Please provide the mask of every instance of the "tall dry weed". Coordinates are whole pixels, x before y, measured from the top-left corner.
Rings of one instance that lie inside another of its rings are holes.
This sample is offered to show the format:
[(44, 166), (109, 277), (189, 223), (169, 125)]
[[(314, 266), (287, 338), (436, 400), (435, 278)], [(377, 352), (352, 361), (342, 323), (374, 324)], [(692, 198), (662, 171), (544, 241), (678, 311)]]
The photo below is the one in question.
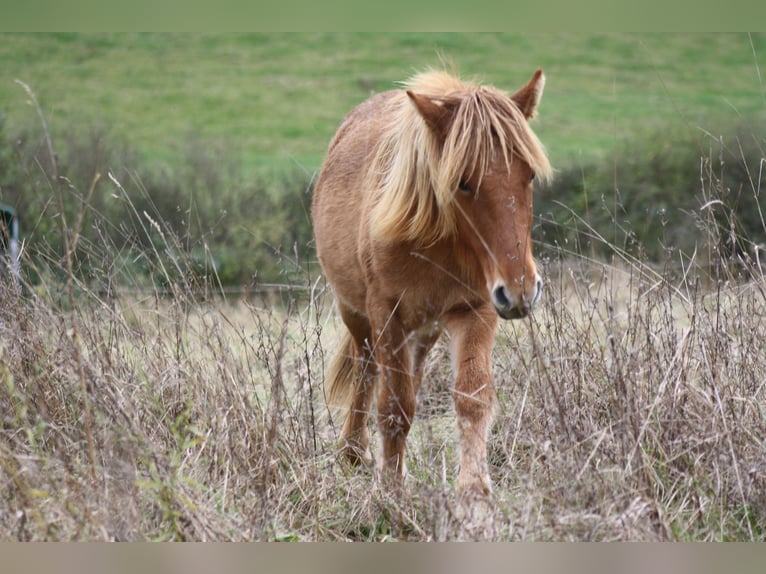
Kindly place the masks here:
[[(397, 497), (381, 487), (375, 472), (347, 468), (336, 459), (338, 424), (325, 404), (324, 371), (340, 330), (325, 283), (305, 269), (303, 283), (278, 290), (224, 295), (212, 266), (189, 260), (170, 226), (137, 205), (116, 176), (104, 176), (115, 199), (132, 209), (130, 222), (122, 222), (126, 242), (85, 240), (81, 226), (112, 227), (83, 201), (72, 219), (69, 201), (87, 196), (40, 164), (53, 203), (61, 203), (59, 227), (65, 249), (63, 255), (42, 243), (22, 246), (24, 272), (19, 285), (0, 283), (0, 539), (22, 540), (763, 540), (766, 522), (765, 393), (766, 288), (760, 260), (746, 247), (759, 244), (755, 236), (726, 242), (732, 230), (719, 174), (702, 158), (699, 208), (691, 214), (708, 238), (692, 254), (668, 249), (665, 262), (650, 262), (589, 230), (612, 253), (609, 261), (594, 260), (577, 249), (547, 248), (542, 262), (546, 283), (542, 303), (529, 320), (502, 324), (494, 355), (498, 405), (489, 445), (494, 494), (489, 503), (461, 506), (450, 483), (457, 460), (447, 341), (440, 342), (429, 357), (410, 444), (406, 490)], [(131, 276), (126, 259), (141, 259), (153, 281)]]

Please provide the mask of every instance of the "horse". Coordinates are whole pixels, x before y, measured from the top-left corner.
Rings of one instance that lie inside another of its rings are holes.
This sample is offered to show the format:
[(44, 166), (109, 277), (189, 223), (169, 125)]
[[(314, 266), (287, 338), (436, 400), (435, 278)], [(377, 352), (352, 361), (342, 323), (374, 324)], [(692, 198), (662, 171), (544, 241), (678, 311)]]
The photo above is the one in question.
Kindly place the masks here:
[(549, 180), (553, 172), (543, 146), (527, 122), (535, 116), (546, 78), (539, 68), (525, 86), (511, 95), (495, 87), (464, 80), (447, 71), (433, 70), (417, 73), (399, 88), (374, 95), (351, 110), (332, 137), (315, 185), (311, 209), (317, 254), (324, 276), (334, 292), (337, 308), (345, 326), (343, 339), (325, 375), (329, 403), (348, 407), (340, 445), (341, 455), (353, 464), (373, 465), (367, 421), (377, 387), (377, 423), (382, 444), (381, 473), (388, 484), (402, 485), (406, 474), (405, 452), (427, 355), (444, 330), (449, 334), (454, 376), (453, 398), (459, 434), (458, 493), (491, 494), (486, 445), (495, 403), (491, 355), (499, 319), (525, 318), (541, 295), (542, 283), (531, 251), (533, 180)]

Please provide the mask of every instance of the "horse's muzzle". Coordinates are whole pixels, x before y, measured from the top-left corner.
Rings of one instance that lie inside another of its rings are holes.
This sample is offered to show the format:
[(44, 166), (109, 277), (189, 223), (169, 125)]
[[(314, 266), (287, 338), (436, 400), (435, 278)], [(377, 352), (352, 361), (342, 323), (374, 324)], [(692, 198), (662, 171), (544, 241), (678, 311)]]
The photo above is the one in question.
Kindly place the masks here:
[(536, 275), (535, 279), (534, 290), (531, 296), (525, 296), (519, 297), (510, 292), (503, 283), (497, 283), (491, 293), (492, 302), (499, 316), (504, 319), (518, 319), (526, 317), (540, 297), (542, 289), (542, 281), (540, 277)]

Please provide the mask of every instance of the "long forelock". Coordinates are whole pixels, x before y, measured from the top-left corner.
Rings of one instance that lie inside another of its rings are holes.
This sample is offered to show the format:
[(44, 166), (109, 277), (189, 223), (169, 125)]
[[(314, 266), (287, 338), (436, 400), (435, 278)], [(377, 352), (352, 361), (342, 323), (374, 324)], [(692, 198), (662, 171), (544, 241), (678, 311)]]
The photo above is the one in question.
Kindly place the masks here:
[(372, 165), (370, 185), (375, 194), (371, 215), (372, 230), (381, 238), (408, 240), (420, 243), (430, 243), (451, 235), (455, 229), (454, 196), (461, 179), (467, 174), (481, 182), (495, 154), (500, 153), (509, 172), (515, 157), (528, 164), (541, 181), (550, 179), (552, 170), (543, 147), (514, 102), (506, 93), (495, 88), (464, 82), (445, 72), (428, 72), (414, 77), (406, 84), (407, 88), (454, 109), (453, 121), (442, 147), (403, 92), (391, 102), (394, 119), (385, 130)]
[(468, 173), (481, 181), (496, 154), (501, 154), (509, 174), (513, 160), (517, 158), (529, 165), (540, 179), (547, 180), (552, 176), (552, 170), (543, 146), (528, 124), (523, 114), (507, 94), (495, 88), (481, 85), (462, 96), (444, 147), (442, 171), (443, 185), (454, 190), (461, 177)]

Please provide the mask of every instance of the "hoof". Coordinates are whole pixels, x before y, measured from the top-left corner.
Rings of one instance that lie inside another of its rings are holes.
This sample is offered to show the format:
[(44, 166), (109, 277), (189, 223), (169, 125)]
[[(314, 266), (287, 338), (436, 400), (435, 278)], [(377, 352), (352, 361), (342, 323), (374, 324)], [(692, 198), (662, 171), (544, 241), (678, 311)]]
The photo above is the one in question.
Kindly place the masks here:
[(488, 475), (480, 476), (473, 475), (468, 480), (461, 476), (458, 480), (457, 490), (458, 494), (461, 499), (466, 499), (489, 498), (492, 494), (492, 490), (491, 481)]
[(340, 451), (341, 458), (353, 466), (372, 467), (374, 462), (369, 448), (354, 442), (349, 441), (345, 441)]

